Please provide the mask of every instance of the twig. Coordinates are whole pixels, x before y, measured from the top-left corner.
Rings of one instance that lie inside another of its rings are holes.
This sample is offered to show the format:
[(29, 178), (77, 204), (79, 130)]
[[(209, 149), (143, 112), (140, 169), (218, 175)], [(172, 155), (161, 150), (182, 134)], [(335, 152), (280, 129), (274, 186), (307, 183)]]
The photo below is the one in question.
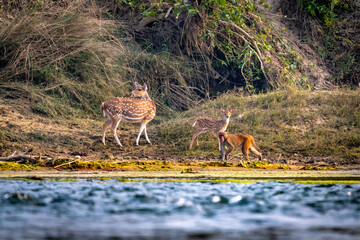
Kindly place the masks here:
[(30, 149), (26, 151), (22, 153), (21, 153), (14, 155), (16, 154), (13, 154), (7, 157), (0, 157), (0, 161), (16, 161), (22, 159), (31, 159), (33, 158), (29, 155), (25, 155), (27, 154), (31, 152), (32, 152), (33, 149)]
[(67, 162), (56, 166), (53, 168), (57, 168), (65, 165), (67, 164), (71, 165), (70, 164), (78, 161), (81, 159), (77, 159), (70, 162)]

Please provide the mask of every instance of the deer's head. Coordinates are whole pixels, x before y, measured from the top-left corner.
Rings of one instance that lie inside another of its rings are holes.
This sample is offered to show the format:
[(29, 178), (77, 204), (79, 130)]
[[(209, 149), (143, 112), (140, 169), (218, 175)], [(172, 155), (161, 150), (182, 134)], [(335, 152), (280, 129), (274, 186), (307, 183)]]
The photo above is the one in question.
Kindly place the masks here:
[(136, 97), (147, 100), (150, 99), (147, 93), (147, 86), (145, 82), (143, 86), (136, 82), (135, 83), (135, 91), (134, 89), (131, 93), (131, 97)]
[(228, 110), (221, 109), (221, 111), (224, 115), (224, 119), (225, 118), (229, 119), (231, 115), (234, 111), (234, 109)]

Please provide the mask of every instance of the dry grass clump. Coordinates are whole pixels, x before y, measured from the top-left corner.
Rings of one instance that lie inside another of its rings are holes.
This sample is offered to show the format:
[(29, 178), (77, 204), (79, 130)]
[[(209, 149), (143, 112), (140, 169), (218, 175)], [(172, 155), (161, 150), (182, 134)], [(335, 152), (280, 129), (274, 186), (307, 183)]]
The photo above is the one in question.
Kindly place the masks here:
[(201, 79), (201, 72), (184, 59), (173, 56), (167, 53), (161, 54), (153, 54), (143, 50), (133, 41), (122, 24), (103, 17), (99, 6), (84, 0), (73, 2), (69, 2), (63, 5), (50, 4), (34, 11), (25, 8), (0, 24), (0, 76), (2, 80), (0, 87), (0, 94), (4, 97), (25, 97), (31, 99), (31, 106), (34, 111), (51, 116), (61, 115), (66, 116), (90, 114), (100, 116), (98, 108), (101, 102), (108, 98), (115, 96), (128, 96), (133, 87), (133, 81), (146, 82), (150, 89), (150, 94), (158, 106), (159, 112), (170, 113), (174, 110), (189, 109), (197, 97), (195, 93), (197, 83), (194, 78)]
[(80, 1), (83, 5), (78, 2), (64, 7), (45, 9), (33, 13), (21, 12), (11, 20), (5, 21), (0, 25), (0, 76), (3, 80), (0, 87), (6, 90), (5, 97), (15, 97), (22, 95), (31, 99), (33, 110), (50, 115), (68, 115), (74, 110), (79, 109), (86, 112), (93, 112), (96, 104), (105, 98), (117, 94), (124, 94), (128, 92), (124, 87), (114, 89), (113, 84), (117, 82), (116, 78), (120, 75), (123, 70), (115, 71), (110, 70), (108, 66), (115, 63), (116, 57), (124, 53), (124, 49), (121, 43), (113, 38), (109, 30), (109, 23), (102, 23), (85, 5), (85, 1)]

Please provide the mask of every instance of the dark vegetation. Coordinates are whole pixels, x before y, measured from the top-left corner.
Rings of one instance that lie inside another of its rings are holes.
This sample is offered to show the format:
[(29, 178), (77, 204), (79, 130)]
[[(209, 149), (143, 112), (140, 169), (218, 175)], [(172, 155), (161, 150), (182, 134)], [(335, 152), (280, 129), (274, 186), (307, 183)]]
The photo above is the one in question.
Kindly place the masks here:
[[(8, 155), (11, 151), (25, 146), (38, 145), (40, 151), (49, 151), (55, 155), (59, 153), (84, 152), (89, 156), (96, 151), (102, 154), (95, 157), (101, 158), (125, 153), (110, 142), (105, 148), (94, 138), (99, 136), (102, 119), (98, 109), (101, 102), (113, 96), (128, 96), (133, 87), (134, 80), (149, 85), (149, 94), (157, 105), (157, 115), (150, 130), (159, 145), (142, 151), (150, 156), (156, 156), (161, 152), (178, 155), (196, 156), (216, 154), (216, 141), (209, 136), (203, 136), (201, 146), (192, 151), (187, 149), (191, 133), (190, 122), (197, 115), (218, 116), (219, 108), (236, 108), (236, 113), (229, 125), (229, 132), (252, 133), (269, 160), (283, 162), (291, 156), (316, 161), (313, 156), (323, 159), (333, 158), (332, 162), (341, 159), (348, 163), (358, 163), (360, 156), (359, 121), (360, 103), (359, 96), (360, 32), (360, 7), (358, 1), (342, 0), (283, 0), (279, 1), (221, 0), (127, 0), (79, 1), (3, 0), (0, 7), (0, 94), (2, 106), (0, 112), (4, 117), (0, 129), (1, 155)], [(26, 127), (22, 129), (19, 122), (12, 122), (9, 114), (14, 114), (13, 107), (10, 111), (4, 106), (12, 106), (25, 116), (37, 116), (36, 121), (49, 122), (63, 134), (58, 136), (44, 128)], [(73, 135), (74, 129), (84, 130), (78, 136)], [(46, 142), (56, 146), (42, 147)], [(121, 130), (129, 131), (130, 127), (126, 125)], [(135, 154), (132, 148), (125, 151)]]
[(344, 86), (359, 87), (360, 59), (360, 1), (342, 0), (279, 0), (276, 8), (289, 17), (287, 24), (290, 29), (296, 29), (298, 38), (307, 44), (311, 44), (318, 54), (321, 59), (325, 64), (331, 76), (331, 82), (337, 85)]

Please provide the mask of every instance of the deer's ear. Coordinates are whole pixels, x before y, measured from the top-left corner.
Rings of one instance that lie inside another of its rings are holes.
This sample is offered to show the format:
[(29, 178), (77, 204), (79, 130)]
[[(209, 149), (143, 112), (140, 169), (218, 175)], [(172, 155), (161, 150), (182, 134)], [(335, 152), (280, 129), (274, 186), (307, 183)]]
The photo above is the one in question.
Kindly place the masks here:
[(230, 112), (233, 113), (234, 111), (234, 109), (231, 109)]
[(146, 92), (147, 90), (147, 86), (145, 82), (143, 87)]
[(224, 112), (224, 109), (221, 108), (221, 112), (225, 113)]
[(135, 88), (140, 88), (142, 86), (137, 82), (135, 80)]

